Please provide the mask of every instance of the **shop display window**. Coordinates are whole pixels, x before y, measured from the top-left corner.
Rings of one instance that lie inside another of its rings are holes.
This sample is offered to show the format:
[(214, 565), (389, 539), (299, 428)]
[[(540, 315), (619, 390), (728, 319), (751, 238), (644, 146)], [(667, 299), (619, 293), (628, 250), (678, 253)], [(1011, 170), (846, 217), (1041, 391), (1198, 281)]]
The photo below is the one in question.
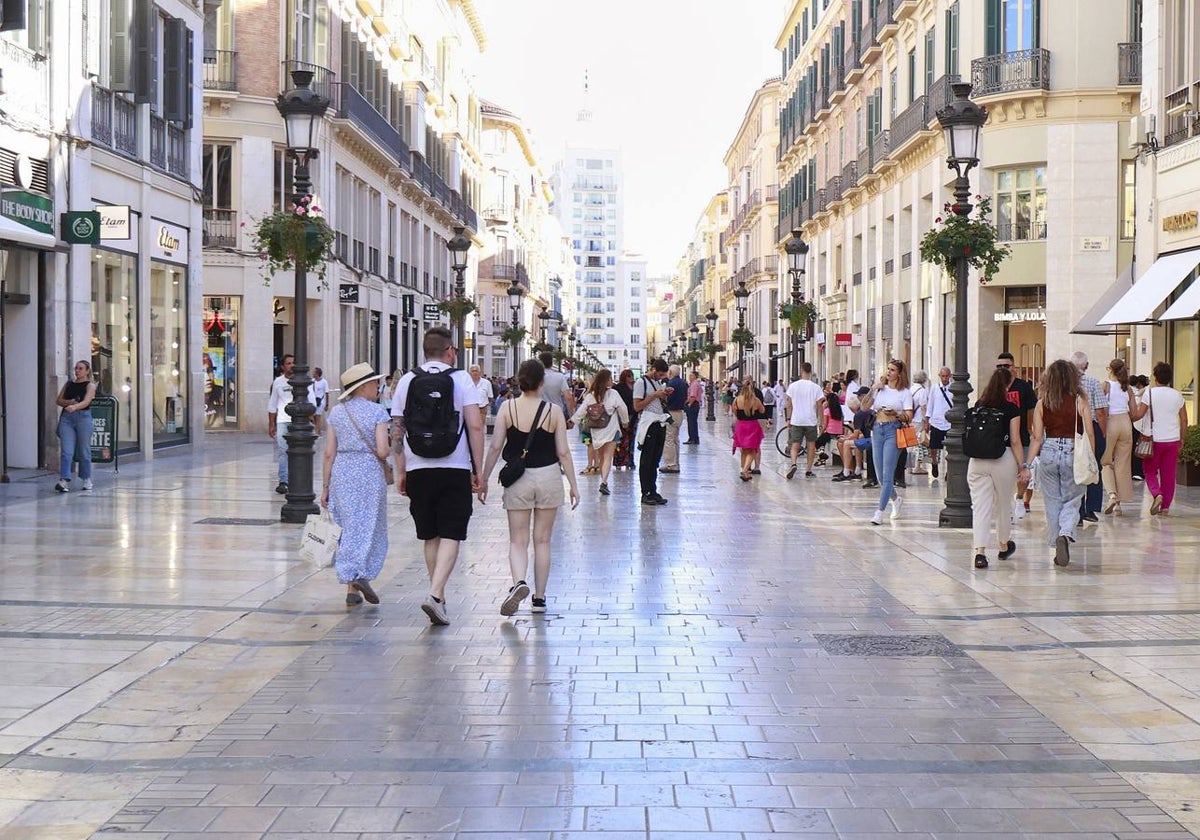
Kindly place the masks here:
[(205, 297), (201, 321), (202, 340), (201, 361), (204, 377), (205, 425), (209, 430), (234, 429), (239, 428), (240, 404), (239, 383), (237, 375), (238, 347), (241, 301), (241, 297)]
[(185, 267), (154, 261), (151, 265), (150, 277), (151, 335), (150, 357), (153, 387), (152, 420), (155, 447), (183, 443), (189, 439), (188, 419), (187, 311), (187, 272)]
[(135, 451), (139, 448), (138, 375), (138, 330), (137, 258), (131, 255), (95, 250), (92, 263), (92, 327), (91, 350), (93, 372), (97, 379), (99, 393), (116, 397), (119, 405), (117, 429), (119, 451)]

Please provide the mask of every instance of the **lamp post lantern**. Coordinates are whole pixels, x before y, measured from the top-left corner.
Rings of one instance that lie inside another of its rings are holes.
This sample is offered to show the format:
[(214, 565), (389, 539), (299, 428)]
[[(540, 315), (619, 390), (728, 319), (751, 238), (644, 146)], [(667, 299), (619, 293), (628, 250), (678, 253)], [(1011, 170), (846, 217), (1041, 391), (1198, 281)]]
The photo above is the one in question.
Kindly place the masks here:
[(515, 278), (507, 291), (511, 314), (511, 325), (512, 335), (511, 342), (513, 361), (513, 373), (515, 377), (519, 363), (519, 342), (516, 338), (516, 332), (520, 326), (519, 319), (522, 303), (522, 298), (525, 290)]
[[(792, 281), (791, 302), (794, 311), (799, 309), (804, 303), (803, 277), (805, 273), (805, 259), (810, 247), (803, 240), (801, 231), (797, 229), (792, 231), (791, 237), (784, 246), (788, 262), (788, 274)], [(803, 362), (803, 349), (799, 330), (792, 330), (792, 343), (791, 364), (793, 381), (798, 378), (800, 366)], [(803, 328), (807, 331), (807, 323)]]
[[(953, 397), (953, 404), (945, 416), (952, 426), (946, 437), (946, 490), (945, 505), (939, 516), (939, 527), (971, 527), (972, 513), (963, 443), (968, 396), (973, 390), (969, 382), (968, 361), (968, 325), (967, 320), (969, 263), (966, 253), (959, 253), (955, 261), (955, 345), (953, 381), (949, 389)], [(979, 139), (982, 127), (988, 119), (987, 109), (969, 100), (972, 84), (960, 82), (951, 86), (955, 98), (936, 115), (944, 131), (949, 168), (955, 171), (953, 212), (963, 218), (972, 211), (969, 173), (979, 162)]]
[(547, 340), (547, 326), (548, 322), (551, 317), (547, 308), (543, 307), (538, 315), (539, 325), (539, 344), (545, 345)]
[[(288, 491), (280, 516), (282, 522), (303, 523), (309, 515), (319, 513), (313, 486), (313, 464), (315, 436), (312, 423), (315, 406), (308, 400), (312, 381), (309, 373), (307, 334), (307, 264), (303, 252), (295, 255), (294, 326), (294, 366), (288, 383), (292, 393), (292, 401), (287, 407), (289, 420), (286, 434), (288, 467)], [(316, 139), (317, 128), (330, 104), (329, 98), (311, 89), (313, 74), (311, 70), (292, 70), (291, 75), (294, 87), (278, 95), (276, 106), (285, 123), (287, 151), (295, 164), (293, 206), (300, 207), (310, 198), (312, 187), (309, 165), (317, 156)]]
[[(737, 288), (733, 293), (736, 300), (736, 306), (738, 317), (738, 330), (741, 331), (745, 329), (745, 322), (746, 302), (751, 292), (747, 289), (744, 281), (740, 281)], [(744, 379), (745, 344), (740, 340), (738, 343), (739, 348), (737, 368), (738, 370), (738, 376)]]
[(713, 305), (709, 310), (705, 317), (707, 328), (706, 336), (709, 347), (709, 362), (708, 393), (706, 417), (706, 421), (715, 422), (716, 418), (715, 410), (716, 398), (716, 393), (714, 375), (715, 353), (711, 348), (715, 343), (716, 329), (719, 317)]
[(454, 227), (454, 235), (446, 244), (451, 256), (451, 268), (454, 273), (454, 295), (461, 307), (455, 311), (454, 325), (456, 347), (462, 352), (464, 342), (466, 313), (462, 310), (461, 305), (466, 301), (465, 278), (465, 272), (468, 262), (468, 255), (471, 245), (471, 239), (465, 235), (465, 227)]

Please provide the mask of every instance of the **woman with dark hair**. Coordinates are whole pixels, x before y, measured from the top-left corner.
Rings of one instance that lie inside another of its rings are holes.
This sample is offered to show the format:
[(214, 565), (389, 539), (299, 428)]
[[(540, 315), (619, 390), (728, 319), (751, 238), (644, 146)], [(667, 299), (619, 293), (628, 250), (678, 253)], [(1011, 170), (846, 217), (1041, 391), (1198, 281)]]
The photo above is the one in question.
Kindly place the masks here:
[(844, 412), (840, 393), (842, 384), (835, 380), (826, 390), (827, 397), (823, 411), (824, 417), (824, 430), (819, 436), (815, 444), (818, 452), (817, 466), (824, 466), (828, 461), (827, 444), (838, 439), (844, 432)]
[(628, 425), (623, 428), (621, 436), (617, 443), (614, 459), (615, 466), (619, 469), (634, 469), (634, 455), (636, 430), (638, 422), (638, 412), (634, 411), (633, 396), (633, 389), (635, 378), (632, 370), (627, 368), (621, 371), (614, 389), (624, 402), (629, 420)]
[(1037, 482), (1045, 499), (1048, 543), (1055, 547), (1054, 564), (1065, 567), (1069, 562), (1069, 547), (1075, 540), (1079, 503), (1087, 488), (1075, 482), (1074, 471), (1075, 436), (1081, 427), (1086, 436), (1087, 446), (1094, 448), (1091, 407), (1081, 386), (1079, 369), (1071, 362), (1061, 359), (1051, 363), (1043, 375), (1038, 390), (1038, 401), (1034, 410), (1030, 447), (1027, 457), (1030, 463), (1036, 463)]
[(1136, 406), (1128, 368), (1122, 359), (1113, 359), (1108, 366), (1108, 377), (1102, 384), (1102, 389), (1108, 398), (1108, 416), (1105, 435), (1105, 450), (1101, 460), (1103, 487), (1108, 489), (1108, 500), (1103, 509), (1104, 514), (1122, 515), (1121, 504), (1133, 501), (1132, 473), (1131, 468), (1133, 441), (1131, 413)]
[(895, 473), (900, 451), (897, 441), (897, 430), (909, 423), (913, 414), (913, 401), (906, 364), (902, 360), (894, 359), (889, 362), (885, 373), (860, 401), (861, 409), (874, 410), (876, 418), (872, 433), (872, 453), (877, 478), (881, 485), (879, 505), (871, 520), (872, 525), (881, 525), (884, 511), (890, 502), (892, 506), (891, 519), (899, 518), (903, 500), (896, 491), (894, 485)]
[(69, 493), (72, 471), (72, 461), (77, 460), (79, 464), (79, 476), (82, 481), (82, 489), (91, 491), (93, 487), (92, 476), (91, 443), (93, 432), (93, 419), (90, 406), (97, 392), (97, 385), (92, 375), (91, 364), (85, 360), (78, 360), (73, 367), (73, 379), (66, 383), (56, 399), (56, 405), (63, 409), (56, 429), (60, 442), (60, 479), (54, 486), (55, 492)]
[(1153, 383), (1144, 392), (1131, 414), (1135, 421), (1148, 414), (1150, 418), (1147, 434), (1153, 439), (1153, 455), (1143, 461), (1144, 478), (1151, 500), (1150, 515), (1168, 515), (1175, 493), (1178, 456), (1182, 443), (1182, 432), (1187, 429), (1188, 420), (1185, 400), (1180, 392), (1172, 387), (1173, 371), (1169, 363), (1159, 362), (1152, 369)]
[(508, 400), (499, 415), (482, 474), (483, 491), (478, 498), (485, 503), (489, 476), (501, 456), (508, 463), (523, 458), (525, 470), (517, 480), (503, 490), (503, 506), (507, 513), (509, 529), (509, 558), (512, 583), (500, 607), (501, 616), (513, 616), (530, 591), (527, 581), (531, 524), (534, 549), (534, 584), (531, 613), (546, 613), (546, 590), (551, 560), (551, 541), (558, 508), (565, 503), (562, 480), (564, 474), (569, 485), (572, 510), (578, 506), (579, 494), (566, 432), (566, 420), (559, 404), (541, 398), (545, 369), (537, 359), (530, 359), (520, 365), (516, 381), (520, 394)]
[(755, 459), (759, 452), (764, 435), (761, 421), (766, 418), (765, 406), (758, 394), (753, 378), (747, 377), (732, 405), (735, 417), (733, 432), (733, 446), (740, 451), (740, 460), (741, 466), (740, 477), (743, 482), (750, 481)]
[(1015, 552), (1016, 544), (1010, 539), (1011, 515), (1018, 478), (1027, 479), (1029, 470), (1020, 437), (1021, 409), (1006, 397), (1013, 378), (1011, 368), (997, 367), (976, 403), (975, 411), (968, 415), (968, 429), (977, 423), (994, 437), (995, 448), (984, 454), (970, 456), (967, 474), (973, 513), (972, 524), (975, 550), (974, 567), (980, 569), (988, 568), (987, 550), (993, 524), (996, 532), (999, 560), (1006, 560)]
[(624, 426), (629, 425), (629, 414), (623, 399), (612, 386), (612, 375), (610, 370), (601, 368), (594, 377), (590, 389), (572, 417), (571, 422), (587, 421), (599, 469), (601, 480), (599, 491), (602, 495), (610, 495), (608, 484), (617, 440), (622, 437)]

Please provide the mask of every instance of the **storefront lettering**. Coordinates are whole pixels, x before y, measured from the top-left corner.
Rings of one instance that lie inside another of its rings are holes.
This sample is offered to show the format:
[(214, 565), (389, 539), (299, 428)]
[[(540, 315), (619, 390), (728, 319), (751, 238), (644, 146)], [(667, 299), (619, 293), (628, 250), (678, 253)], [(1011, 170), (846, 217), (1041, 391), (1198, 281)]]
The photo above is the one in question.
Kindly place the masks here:
[(1200, 216), (1197, 211), (1193, 210), (1164, 217), (1162, 223), (1162, 227), (1165, 232), (1175, 232), (1189, 229), (1197, 227), (1200, 220)]
[(167, 228), (164, 226), (160, 228), (158, 239), (158, 245), (166, 251), (172, 253), (178, 250), (180, 245), (180, 240), (172, 235)]
[(994, 320), (997, 322), (1017, 323), (1028, 322), (1045, 322), (1046, 318), (1046, 314), (1044, 309), (1038, 310), (1023, 310), (1000, 313), (994, 313)]
[(53, 202), (49, 198), (23, 191), (16, 190), (0, 193), (0, 214), (40, 232), (53, 233), (55, 219)]

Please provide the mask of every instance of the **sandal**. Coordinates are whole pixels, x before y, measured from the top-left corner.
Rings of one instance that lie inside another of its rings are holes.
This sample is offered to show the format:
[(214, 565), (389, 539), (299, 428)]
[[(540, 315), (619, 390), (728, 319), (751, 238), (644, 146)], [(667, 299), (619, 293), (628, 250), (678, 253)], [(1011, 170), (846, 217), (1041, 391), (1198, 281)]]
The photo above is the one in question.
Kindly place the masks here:
[(751, 475), (744, 471), (740, 472), (740, 477), (743, 482), (751, 481)]

